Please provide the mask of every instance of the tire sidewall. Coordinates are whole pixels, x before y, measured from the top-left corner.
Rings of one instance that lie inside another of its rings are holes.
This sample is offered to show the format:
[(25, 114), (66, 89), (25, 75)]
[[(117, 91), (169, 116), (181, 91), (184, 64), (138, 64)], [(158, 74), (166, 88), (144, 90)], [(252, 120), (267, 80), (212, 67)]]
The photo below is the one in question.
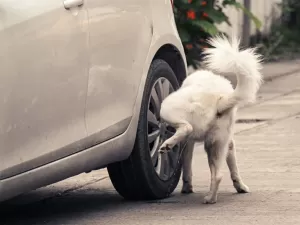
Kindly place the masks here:
[(158, 176), (152, 163), (148, 141), (147, 136), (147, 118), (148, 106), (151, 93), (153, 87), (156, 81), (160, 78), (166, 78), (172, 85), (175, 91), (179, 88), (179, 84), (175, 75), (173, 71), (169, 65), (165, 61), (161, 60), (154, 60), (150, 68), (146, 82), (141, 107), (141, 109), (135, 145), (135, 150), (138, 150), (143, 163), (142, 164), (143, 171), (145, 179), (145, 183), (149, 185), (149, 189), (156, 198), (162, 198), (166, 197), (173, 192), (177, 185), (179, 181), (181, 173), (181, 158), (179, 158), (179, 161), (171, 177), (167, 180), (163, 180)]

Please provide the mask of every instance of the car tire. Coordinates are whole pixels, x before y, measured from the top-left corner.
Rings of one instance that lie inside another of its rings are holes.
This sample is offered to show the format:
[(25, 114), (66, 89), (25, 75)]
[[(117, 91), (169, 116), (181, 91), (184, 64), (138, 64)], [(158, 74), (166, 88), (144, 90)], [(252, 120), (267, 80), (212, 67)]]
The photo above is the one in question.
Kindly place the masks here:
[[(148, 114), (152, 114), (147, 110), (154, 110), (152, 104), (157, 106), (155, 100), (160, 91), (160, 97), (163, 98), (163, 93), (171, 92), (179, 88), (179, 84), (173, 71), (169, 65), (163, 60), (157, 59), (152, 62), (149, 70), (145, 85), (137, 130), (136, 138), (133, 150), (129, 158), (123, 161), (111, 164), (107, 167), (112, 184), (120, 195), (129, 200), (152, 200), (166, 198), (175, 190), (180, 178), (182, 165), (181, 154), (183, 144), (176, 145), (176, 150), (172, 149), (172, 156), (154, 152), (159, 146), (167, 137), (176, 131), (164, 124), (165, 128), (163, 134), (161, 130), (163, 122), (159, 122), (159, 127), (158, 129), (160, 133), (154, 144), (149, 143), (152, 141), (151, 135), (158, 131), (149, 131), (153, 123), (149, 124)], [(159, 112), (153, 113), (159, 121)], [(153, 90), (157, 91), (157, 95), (153, 96)], [(169, 89), (166, 85), (170, 85)], [(157, 155), (157, 162), (155, 162)]]

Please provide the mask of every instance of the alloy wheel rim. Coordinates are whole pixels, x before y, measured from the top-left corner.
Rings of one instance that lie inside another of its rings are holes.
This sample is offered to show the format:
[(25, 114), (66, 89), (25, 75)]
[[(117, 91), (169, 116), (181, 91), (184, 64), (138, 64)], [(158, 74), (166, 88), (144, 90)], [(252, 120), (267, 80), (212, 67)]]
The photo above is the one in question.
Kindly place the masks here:
[(147, 125), (148, 135), (147, 137), (152, 163), (157, 174), (162, 180), (168, 180), (173, 174), (177, 166), (180, 153), (180, 144), (177, 145), (172, 149), (168, 152), (162, 154), (158, 152), (159, 148), (164, 141), (170, 137), (175, 134), (175, 129), (168, 125), (168, 124), (161, 120), (160, 115), (160, 107), (163, 100), (170, 94), (174, 92), (174, 88), (168, 79), (161, 77), (154, 84), (151, 90), (151, 94), (149, 100), (147, 116)]

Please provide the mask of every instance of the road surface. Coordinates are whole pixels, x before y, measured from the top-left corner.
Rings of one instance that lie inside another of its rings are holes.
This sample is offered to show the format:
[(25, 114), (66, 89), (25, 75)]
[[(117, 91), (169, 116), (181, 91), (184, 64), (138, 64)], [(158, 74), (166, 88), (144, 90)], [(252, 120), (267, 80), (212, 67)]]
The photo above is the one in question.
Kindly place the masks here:
[(180, 194), (181, 182), (171, 197), (162, 201), (140, 202), (128, 202), (122, 199), (114, 190), (108, 178), (106, 170), (97, 171), (87, 174), (83, 174), (49, 186), (31, 192), (0, 205), (0, 225), (18, 224), (23, 225), (45, 224), (58, 225), (62, 224), (83, 225), (95, 224), (100, 225), (130, 225), (149, 225), (153, 224), (170, 225), (200, 225), (210, 224), (235, 225), (300, 224), (300, 105), (300, 73), (294, 73), (272, 79), (261, 88), (257, 103), (239, 110), (239, 119), (236, 125), (236, 138), (238, 162), (243, 180), (250, 188), (251, 194), (236, 194), (231, 184), (228, 169), (224, 166), (224, 177), (221, 183), (218, 201), (215, 205), (206, 205), (202, 204), (203, 197), (208, 190), (210, 177), (205, 153), (201, 144), (197, 145), (193, 164), (194, 172), (194, 194), (188, 195)]

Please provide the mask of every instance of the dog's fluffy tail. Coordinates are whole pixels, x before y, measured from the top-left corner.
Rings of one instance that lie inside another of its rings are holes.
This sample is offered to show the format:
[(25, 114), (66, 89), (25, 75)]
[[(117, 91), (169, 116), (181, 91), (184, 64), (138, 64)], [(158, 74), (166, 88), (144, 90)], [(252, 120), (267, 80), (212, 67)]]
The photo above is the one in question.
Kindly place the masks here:
[(221, 75), (231, 74), (235, 74), (237, 78), (237, 85), (234, 92), (231, 95), (222, 97), (218, 104), (218, 112), (221, 113), (237, 105), (251, 102), (255, 101), (257, 92), (262, 82), (262, 76), (260, 72), (261, 67), (261, 55), (257, 54), (253, 48), (249, 48), (244, 50), (239, 50), (239, 39), (234, 35), (230, 42), (225, 36), (217, 36), (209, 40), (209, 44), (215, 48), (207, 48), (204, 53), (205, 53), (204, 62), (210, 70), (217, 73)]

